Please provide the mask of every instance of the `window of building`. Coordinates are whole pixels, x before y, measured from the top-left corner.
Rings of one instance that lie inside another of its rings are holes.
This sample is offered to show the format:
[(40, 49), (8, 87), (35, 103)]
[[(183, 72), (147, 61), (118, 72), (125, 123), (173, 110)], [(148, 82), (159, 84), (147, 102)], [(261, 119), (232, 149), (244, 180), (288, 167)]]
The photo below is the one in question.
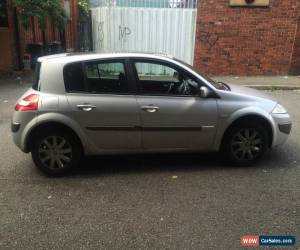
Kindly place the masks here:
[(0, 0), (0, 28), (3, 27), (8, 27), (8, 20), (7, 7), (6, 0)]

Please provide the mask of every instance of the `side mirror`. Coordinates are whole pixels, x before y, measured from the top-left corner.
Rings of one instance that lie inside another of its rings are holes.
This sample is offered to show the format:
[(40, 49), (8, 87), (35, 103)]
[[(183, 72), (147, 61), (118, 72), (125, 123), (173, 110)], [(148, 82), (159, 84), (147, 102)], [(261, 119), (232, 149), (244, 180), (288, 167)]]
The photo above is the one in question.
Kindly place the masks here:
[(209, 95), (209, 89), (207, 87), (204, 86), (200, 87), (200, 89), (199, 94), (201, 98), (207, 98)]

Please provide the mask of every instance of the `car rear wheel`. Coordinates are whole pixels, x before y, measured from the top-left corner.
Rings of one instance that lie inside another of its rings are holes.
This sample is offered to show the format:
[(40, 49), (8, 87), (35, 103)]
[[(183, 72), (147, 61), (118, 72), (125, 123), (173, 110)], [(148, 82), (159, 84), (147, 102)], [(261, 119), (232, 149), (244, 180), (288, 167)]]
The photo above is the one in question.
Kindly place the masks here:
[(49, 131), (39, 135), (35, 138), (34, 143), (31, 154), (34, 162), (39, 169), (46, 174), (53, 176), (57, 176), (65, 174), (69, 171), (77, 166), (80, 161), (82, 155), (82, 151), (79, 143), (76, 137), (70, 133), (61, 131)]
[(243, 123), (232, 126), (226, 134), (225, 139), (222, 146), (222, 151), (223, 155), (227, 161), (236, 165), (251, 165), (258, 161), (265, 153), (268, 148), (268, 140), (269, 140), (267, 131), (264, 126), (251, 122)]

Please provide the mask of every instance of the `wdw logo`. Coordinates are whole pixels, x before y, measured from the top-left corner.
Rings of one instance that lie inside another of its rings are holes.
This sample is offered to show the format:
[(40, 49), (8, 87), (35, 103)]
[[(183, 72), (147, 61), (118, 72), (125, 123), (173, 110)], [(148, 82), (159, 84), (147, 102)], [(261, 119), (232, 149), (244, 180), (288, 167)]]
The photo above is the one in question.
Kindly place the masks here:
[(259, 236), (243, 236), (240, 238), (240, 242), (241, 246), (259, 246)]
[(296, 238), (293, 236), (243, 236), (241, 237), (240, 238), (240, 245), (243, 246), (288, 246), (295, 245), (296, 241)]

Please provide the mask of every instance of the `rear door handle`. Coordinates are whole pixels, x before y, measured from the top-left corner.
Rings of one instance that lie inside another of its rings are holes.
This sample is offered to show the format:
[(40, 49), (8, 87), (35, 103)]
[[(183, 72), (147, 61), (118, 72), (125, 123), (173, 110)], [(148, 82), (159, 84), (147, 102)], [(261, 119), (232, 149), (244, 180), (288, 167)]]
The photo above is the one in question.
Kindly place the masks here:
[(97, 108), (96, 107), (96, 106), (89, 104), (80, 104), (76, 106), (78, 107), (77, 108), (83, 111), (87, 111), (85, 112), (91, 111)]
[(147, 106), (142, 106), (141, 109), (146, 112), (152, 113), (157, 112), (160, 108), (156, 106), (149, 105)]

